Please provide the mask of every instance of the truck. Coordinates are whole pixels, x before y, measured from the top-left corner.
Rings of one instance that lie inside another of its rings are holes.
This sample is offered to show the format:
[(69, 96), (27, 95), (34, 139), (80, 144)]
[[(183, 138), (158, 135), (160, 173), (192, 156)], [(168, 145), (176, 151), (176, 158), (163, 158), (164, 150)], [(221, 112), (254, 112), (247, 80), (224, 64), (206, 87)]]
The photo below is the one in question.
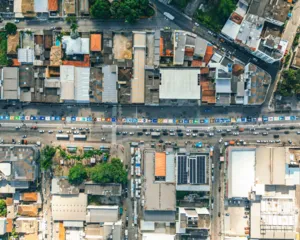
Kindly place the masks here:
[(160, 132), (151, 132), (151, 134), (152, 138), (156, 138), (160, 136)]
[(167, 12), (164, 12), (164, 16), (168, 18), (169, 20), (173, 20), (176, 18), (174, 16)]

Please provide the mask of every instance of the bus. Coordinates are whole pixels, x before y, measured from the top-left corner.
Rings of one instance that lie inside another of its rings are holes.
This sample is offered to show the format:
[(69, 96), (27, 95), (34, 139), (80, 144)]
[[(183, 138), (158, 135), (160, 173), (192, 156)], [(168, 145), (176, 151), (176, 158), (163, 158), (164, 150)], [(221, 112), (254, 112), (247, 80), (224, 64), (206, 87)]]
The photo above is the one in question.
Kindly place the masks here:
[(160, 132), (151, 132), (152, 139), (153, 138), (158, 138), (160, 136)]
[(73, 135), (75, 141), (76, 140), (86, 140), (87, 136), (86, 138), (86, 135)]
[(67, 134), (56, 134), (57, 141), (58, 140), (69, 140), (69, 135)]
[(176, 18), (174, 16), (167, 12), (164, 12), (164, 16), (168, 18), (169, 20), (173, 20)]

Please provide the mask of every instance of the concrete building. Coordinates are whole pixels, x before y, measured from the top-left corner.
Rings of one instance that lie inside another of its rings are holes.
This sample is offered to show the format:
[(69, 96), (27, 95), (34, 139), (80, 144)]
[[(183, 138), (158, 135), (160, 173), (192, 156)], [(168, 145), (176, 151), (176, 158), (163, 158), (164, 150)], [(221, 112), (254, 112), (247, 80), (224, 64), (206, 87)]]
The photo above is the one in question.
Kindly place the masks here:
[(108, 222), (117, 222), (119, 219), (119, 207), (117, 206), (96, 206), (91, 205), (87, 206), (87, 211), (86, 222), (89, 223), (96, 223), (103, 222), (101, 223)]
[(82, 221), (82, 222), (86, 221), (87, 196), (87, 195), (83, 193), (79, 193), (78, 195), (54, 195), (53, 194), (51, 204), (52, 202), (52, 213), (53, 221)]
[(105, 103), (117, 103), (118, 101), (117, 83), (118, 79), (118, 69), (117, 65), (107, 65), (109, 66), (105, 66), (102, 68), (102, 72), (104, 76), (103, 79), (103, 83), (102, 102)]
[(196, 104), (200, 105), (201, 93), (201, 89), (199, 79), (200, 73), (199, 69), (187, 68), (160, 68), (161, 79), (161, 83), (159, 87), (159, 96), (160, 102), (165, 103), (163, 102), (170, 101), (176, 101), (179, 105), (183, 102), (193, 102)]
[(3, 85), (1, 88), (1, 99), (6, 100), (17, 100), (20, 98), (19, 79), (19, 69), (16, 67), (4, 67), (2, 70), (3, 81)]
[(175, 200), (175, 183), (169, 183), (162, 181), (156, 181), (155, 174), (155, 169), (154, 165), (155, 159), (155, 151), (147, 151), (144, 156), (145, 172), (145, 182), (144, 187), (145, 185), (145, 191), (143, 192), (145, 201), (144, 208), (144, 221), (161, 222), (174, 222), (175, 220), (176, 201)]
[(133, 32), (134, 36), (133, 44), (134, 54), (134, 67), (133, 78), (131, 84), (131, 103), (144, 103), (145, 101), (145, 74), (146, 52), (146, 33), (144, 32)]

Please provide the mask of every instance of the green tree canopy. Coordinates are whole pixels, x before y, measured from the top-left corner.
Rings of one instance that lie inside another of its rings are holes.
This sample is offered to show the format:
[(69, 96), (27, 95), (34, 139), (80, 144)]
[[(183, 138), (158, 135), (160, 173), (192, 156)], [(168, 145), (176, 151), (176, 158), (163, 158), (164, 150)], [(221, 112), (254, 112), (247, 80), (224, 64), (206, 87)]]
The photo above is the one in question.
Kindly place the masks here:
[(17, 26), (13, 23), (8, 22), (7, 24), (6, 22), (5, 28), (5, 32), (6, 30), (7, 34), (12, 35), (16, 34), (17, 30)]
[(282, 80), (278, 85), (277, 92), (283, 96), (288, 97), (286, 96), (291, 96), (294, 94), (300, 94), (300, 70), (294, 70), (291, 69), (283, 71), (282, 76), (283, 79)]
[(90, 11), (91, 15), (96, 18), (104, 19), (109, 18), (111, 17), (110, 8), (111, 5), (110, 4), (107, 0), (96, 0), (96, 2), (91, 6)]
[(47, 145), (42, 149), (41, 154), (40, 161), (41, 167), (42, 169), (47, 170), (52, 167), (52, 159), (54, 156), (56, 152), (56, 148), (55, 148), (51, 146)]
[(78, 185), (82, 183), (87, 177), (87, 173), (86, 170), (82, 164), (78, 164), (74, 166), (69, 170), (69, 172), (68, 179), (71, 184)]
[(7, 209), (5, 200), (1, 199), (0, 200), (0, 215), (1, 217), (5, 217), (7, 213)]
[(116, 158), (113, 158), (110, 163), (106, 163), (98, 164), (92, 169), (91, 168), (90, 176), (92, 181), (99, 183), (119, 183), (123, 184), (126, 183), (127, 179), (127, 173), (120, 159)]

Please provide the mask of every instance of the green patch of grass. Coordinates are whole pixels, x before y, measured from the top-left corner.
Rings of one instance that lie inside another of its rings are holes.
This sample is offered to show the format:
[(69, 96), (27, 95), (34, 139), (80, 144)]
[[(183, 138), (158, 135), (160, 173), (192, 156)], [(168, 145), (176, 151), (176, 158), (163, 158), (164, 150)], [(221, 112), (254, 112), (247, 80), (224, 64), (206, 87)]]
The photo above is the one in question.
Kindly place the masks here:
[(8, 65), (7, 52), (7, 40), (6, 33), (4, 32), (0, 32), (0, 64), (1, 66), (5, 66)]

